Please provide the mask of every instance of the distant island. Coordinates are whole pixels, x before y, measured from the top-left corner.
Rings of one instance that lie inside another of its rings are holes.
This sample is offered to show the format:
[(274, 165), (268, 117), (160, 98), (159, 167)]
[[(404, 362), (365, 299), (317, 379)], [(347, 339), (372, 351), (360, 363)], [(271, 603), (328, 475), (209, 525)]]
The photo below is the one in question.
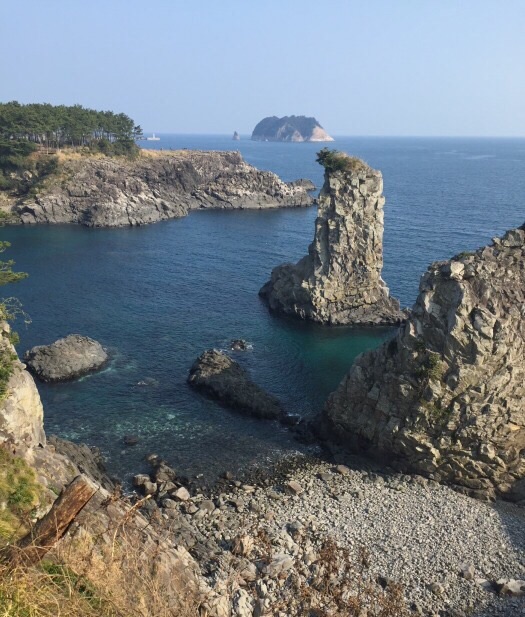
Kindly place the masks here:
[(265, 118), (258, 123), (253, 130), (251, 139), (257, 141), (301, 142), (326, 142), (334, 140), (324, 129), (314, 117), (298, 116), (287, 116), (280, 118), (273, 116)]

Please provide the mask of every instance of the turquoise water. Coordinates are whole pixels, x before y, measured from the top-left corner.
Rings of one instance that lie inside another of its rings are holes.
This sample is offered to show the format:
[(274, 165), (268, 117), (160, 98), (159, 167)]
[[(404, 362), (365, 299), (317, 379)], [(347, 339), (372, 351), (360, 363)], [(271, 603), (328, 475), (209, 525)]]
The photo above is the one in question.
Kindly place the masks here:
[[(272, 317), (256, 294), (276, 264), (301, 258), (312, 238), (315, 208), (270, 211), (196, 212), (187, 217), (141, 228), (91, 230), (72, 226), (3, 228), (1, 236), (13, 243), (9, 256), (31, 277), (5, 291), (19, 297), (34, 321), (27, 329), (18, 324), (21, 353), (31, 345), (48, 343), (73, 331), (95, 337), (111, 350), (112, 360), (106, 370), (73, 383), (39, 387), (45, 406), (47, 431), (102, 447), (114, 472), (122, 475), (140, 468), (143, 455), (156, 450), (183, 473), (213, 473), (252, 465), (300, 448), (286, 428), (273, 423), (252, 420), (227, 411), (190, 390), (185, 381), (191, 362), (207, 347), (226, 348), (230, 339), (242, 337), (253, 343), (252, 351), (234, 354), (258, 383), (279, 397), (288, 411), (308, 416), (319, 410), (327, 394), (335, 388), (357, 354), (384, 341), (392, 331), (323, 327)], [(340, 138), (334, 146), (361, 156), (384, 173), (385, 185), (385, 281), (406, 306), (416, 297), (419, 277), (430, 261), (480, 246), (496, 234), (525, 221), (525, 140), (388, 139)], [(314, 156), (320, 145), (233, 141), (227, 136), (161, 136), (161, 141), (143, 145), (168, 148), (240, 149), (248, 162), (279, 173), (286, 180), (307, 176), (320, 185), (323, 176)], [(138, 434), (141, 443), (133, 448), (122, 447), (122, 436), (129, 433)]]

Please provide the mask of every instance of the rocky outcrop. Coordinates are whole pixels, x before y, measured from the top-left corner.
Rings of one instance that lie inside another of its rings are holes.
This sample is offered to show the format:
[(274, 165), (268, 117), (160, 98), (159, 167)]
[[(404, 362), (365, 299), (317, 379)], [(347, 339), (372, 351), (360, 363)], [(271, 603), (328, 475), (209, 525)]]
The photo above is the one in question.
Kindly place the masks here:
[(236, 362), (220, 351), (214, 350), (208, 350), (203, 353), (192, 366), (188, 379), (190, 385), (231, 408), (259, 418), (278, 419), (283, 416), (283, 411), (278, 400), (258, 386), (252, 381), (244, 369)]
[(236, 131), (235, 130), (232, 139), (235, 141), (240, 141), (240, 136), (238, 132)]
[(71, 380), (99, 369), (107, 362), (108, 356), (100, 343), (88, 337), (75, 334), (72, 334), (49, 345), (36, 346), (26, 352), (24, 359), (28, 367), (42, 382), (58, 382)]
[(280, 118), (273, 116), (265, 118), (258, 123), (253, 130), (251, 139), (258, 141), (302, 142), (329, 142), (335, 140), (329, 136), (320, 124), (314, 117), (296, 116), (287, 116)]
[(325, 435), (353, 449), (364, 450), (396, 463), (402, 468), (424, 474), (440, 481), (453, 484), (474, 495), (508, 494), (517, 480), (525, 475), (525, 226), (507, 233), (491, 245), (470, 254), (460, 254), (450, 261), (433, 263), (421, 280), (419, 295), (410, 317), (394, 339), (380, 348), (360, 356), (337, 390), (328, 400), (322, 415), (321, 428)]
[(318, 215), (315, 225), (315, 235), (308, 254), (295, 265), (284, 264), (274, 269), (270, 280), (260, 289), (260, 295), (266, 299), (271, 310), (326, 324), (358, 324), (367, 325), (399, 323), (404, 317), (400, 310), (398, 301), (390, 297), (388, 289), (381, 277), (383, 262), (383, 183), (381, 173), (371, 168), (359, 160), (340, 155), (348, 164), (348, 168), (335, 171), (326, 169), (323, 187), (319, 196)]
[(25, 370), (25, 366), (20, 362), (13, 347), (8, 338), (10, 330), (6, 322), (1, 322), (0, 347), (2, 371), (9, 371), (10, 375), (5, 388), (5, 393), (0, 402), (0, 443), (9, 443), (15, 446), (31, 447), (46, 444), (46, 439), (43, 426), (43, 407), (35, 384), (30, 374)]
[(61, 163), (60, 173), (48, 179), (36, 197), (24, 200), (12, 207), (14, 218), (23, 223), (76, 223), (92, 227), (108, 227), (146, 224), (187, 215), (191, 209), (258, 209), (262, 208), (308, 206), (314, 201), (302, 187), (286, 184), (271, 172), (261, 171), (246, 163), (238, 152), (210, 152), (185, 150), (171, 152), (143, 151), (136, 160), (89, 156), (76, 158), (72, 155)]

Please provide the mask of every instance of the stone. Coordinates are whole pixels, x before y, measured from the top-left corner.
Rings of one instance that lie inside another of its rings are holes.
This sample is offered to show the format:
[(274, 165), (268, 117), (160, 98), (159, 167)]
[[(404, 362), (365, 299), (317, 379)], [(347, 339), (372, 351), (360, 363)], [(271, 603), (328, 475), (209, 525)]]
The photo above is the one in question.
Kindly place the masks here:
[(233, 339), (230, 343), (230, 347), (232, 351), (245, 351), (249, 349), (249, 344), (243, 339)]
[(145, 483), (150, 482), (151, 482), (151, 479), (149, 475), (145, 474), (138, 474), (134, 476), (133, 477), (132, 482), (134, 487), (138, 488), (143, 487)]
[(297, 482), (293, 480), (291, 480), (285, 484), (285, 492), (291, 495), (299, 495), (304, 492), (304, 490), (302, 486)]
[(233, 617), (252, 617), (254, 605), (254, 601), (248, 592), (242, 589), (238, 589), (233, 596)]
[(199, 507), (199, 510), (205, 512), (210, 513), (214, 511), (215, 509), (215, 505), (213, 501), (211, 500), (204, 500), (200, 503)]
[(36, 346), (26, 352), (24, 358), (29, 370), (40, 380), (44, 382), (58, 382), (71, 380), (99, 369), (107, 362), (108, 356), (100, 343), (88, 337), (76, 334), (72, 334), (49, 345)]
[(126, 435), (123, 439), (123, 441), (124, 445), (129, 446), (133, 446), (138, 444), (139, 442), (139, 437), (135, 435)]
[(521, 482), (525, 476), (525, 463), (522, 455), (525, 445), (525, 293), (525, 225), (505, 234), (500, 241), (466, 256), (457, 256), (451, 261), (463, 263), (470, 273), (468, 277), (450, 276), (460, 270), (446, 262), (435, 262), (421, 279), (419, 294), (410, 316), (394, 338), (377, 349), (361, 354), (339, 386), (326, 402), (317, 427), (322, 436), (353, 452), (366, 453), (382, 461), (393, 461), (399, 469), (420, 474), (453, 486), (472, 497), (492, 499), (497, 495), (519, 498)]
[(175, 491), (170, 493), (171, 496), (175, 499), (179, 501), (186, 501), (190, 499), (190, 494), (188, 490), (184, 487), (180, 487)]
[(307, 255), (294, 265), (284, 264), (273, 269), (270, 280), (258, 292), (266, 300), (271, 311), (325, 324), (350, 324), (371, 325), (400, 324), (406, 316), (400, 311), (399, 302), (391, 297), (381, 275), (383, 263), (383, 207), (384, 203), (382, 174), (357, 159), (352, 159), (341, 153), (343, 160), (353, 161), (346, 170), (332, 171), (326, 168), (323, 188), (319, 196), (314, 238)]
[(461, 576), (466, 580), (474, 580), (475, 578), (475, 569), (473, 565), (471, 564), (463, 564), (460, 569)]
[(443, 595), (443, 594), (445, 590), (443, 585), (437, 582), (432, 582), (434, 583), (429, 584), (429, 590), (435, 595), (439, 596)]
[(347, 466), (343, 465), (337, 465), (334, 470), (337, 473), (341, 475), (346, 476), (350, 474), (350, 470)]
[(497, 592), (501, 595), (518, 596), (525, 596), (525, 580), (507, 579), (498, 579), (495, 584)]
[(282, 417), (284, 412), (278, 400), (254, 383), (244, 369), (236, 362), (222, 352), (215, 350), (208, 350), (203, 353), (192, 366), (188, 378), (188, 383), (193, 387), (233, 409), (259, 418), (274, 419)]
[(254, 538), (246, 534), (238, 534), (234, 539), (232, 543), (232, 554), (239, 555), (245, 557), (249, 557), (254, 547)]
[(263, 569), (265, 574), (271, 578), (277, 578), (281, 573), (289, 571), (294, 565), (294, 560), (292, 556), (285, 554), (277, 554)]
[(275, 173), (259, 170), (245, 162), (239, 152), (223, 152), (180, 150), (169, 152), (143, 151), (133, 162), (123, 157), (66, 157), (60, 164), (60, 174), (50, 178), (45, 187), (39, 187), (39, 194), (19, 200), (12, 210), (14, 218), (25, 224), (43, 223), (48, 224), (74, 223), (92, 227), (111, 227), (143, 225), (187, 215), (191, 210), (214, 209), (254, 209), (310, 206), (314, 200), (302, 186), (285, 183)]

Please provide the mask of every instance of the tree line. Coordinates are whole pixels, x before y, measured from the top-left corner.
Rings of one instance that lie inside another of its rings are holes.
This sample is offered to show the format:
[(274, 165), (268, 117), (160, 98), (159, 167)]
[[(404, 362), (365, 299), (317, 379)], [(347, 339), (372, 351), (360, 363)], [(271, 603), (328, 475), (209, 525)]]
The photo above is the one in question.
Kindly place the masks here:
[(0, 104), (0, 140), (32, 142), (42, 147), (59, 149), (69, 146), (95, 146), (101, 142), (131, 144), (142, 135), (142, 130), (127, 114), (108, 111), (101, 111), (85, 108), (80, 105), (68, 106), (62, 105), (56, 106), (49, 104), (21, 104), (16, 101)]

